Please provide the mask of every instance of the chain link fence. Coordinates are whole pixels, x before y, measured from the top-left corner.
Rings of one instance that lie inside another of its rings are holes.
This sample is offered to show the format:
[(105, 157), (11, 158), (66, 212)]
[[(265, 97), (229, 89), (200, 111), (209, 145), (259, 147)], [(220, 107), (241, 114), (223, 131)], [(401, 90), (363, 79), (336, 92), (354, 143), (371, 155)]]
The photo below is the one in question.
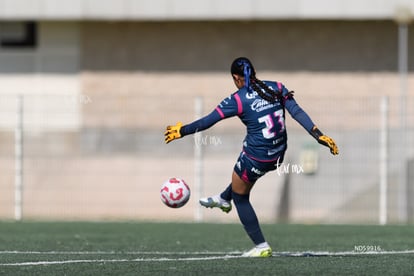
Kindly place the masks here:
[[(217, 194), (228, 185), (233, 167), (240, 150), (244, 131), (237, 119), (221, 122), (224, 126), (205, 131), (198, 138), (186, 137), (167, 146), (163, 141), (163, 129), (132, 126), (114, 123), (109, 127), (94, 127), (88, 124), (87, 112), (93, 111), (96, 115), (113, 112), (124, 118), (140, 116), (134, 108), (125, 108), (125, 105), (141, 106), (142, 99), (129, 93), (124, 105), (107, 96), (95, 97), (84, 95), (0, 95), (0, 151), (1, 155), (0, 194), (0, 217), (4, 219), (33, 219), (68, 220), (123, 220), (127, 219), (164, 220), (177, 220), (234, 221), (238, 220), (236, 213), (224, 214), (199, 209), (196, 196)], [(406, 145), (402, 145), (398, 114), (398, 97), (390, 97), (387, 113), (381, 113), (381, 97), (346, 98), (341, 99), (325, 97), (306, 102), (306, 107), (317, 106), (309, 112), (315, 123), (320, 124), (322, 131), (335, 139), (340, 149), (340, 156), (332, 156), (326, 148), (320, 146), (287, 115), (289, 146), (285, 162), (278, 170), (262, 178), (253, 189), (252, 200), (262, 221), (310, 222), (325, 223), (379, 223), (380, 213), (380, 197), (381, 170), (386, 169), (386, 218), (389, 223), (400, 222), (401, 180), (401, 153), (405, 152), (408, 159), (403, 163), (407, 165), (407, 185), (404, 190), (408, 220), (412, 221), (414, 217), (411, 199), (413, 195), (413, 151), (414, 101), (409, 97), (407, 118)], [(159, 189), (163, 181), (174, 176), (186, 179), (193, 191), (193, 197), (185, 207), (175, 210), (163, 206), (159, 198)], [(171, 114), (180, 113), (179, 107), (169, 107), (168, 112), (160, 114), (158, 107), (152, 108), (146, 106), (148, 119), (155, 116), (166, 124), (171, 123)], [(202, 147), (202, 160), (195, 160), (194, 152), (195, 147)], [(186, 99), (186, 112), (193, 110), (194, 98)], [(387, 154), (385, 167), (381, 167), (381, 151), (385, 148)], [(195, 171), (195, 161), (201, 162), (202, 172)], [(382, 143), (381, 136), (385, 132), (389, 142)], [(194, 187), (194, 182), (201, 183), (202, 187)], [(387, 117), (386, 130), (382, 122)]]

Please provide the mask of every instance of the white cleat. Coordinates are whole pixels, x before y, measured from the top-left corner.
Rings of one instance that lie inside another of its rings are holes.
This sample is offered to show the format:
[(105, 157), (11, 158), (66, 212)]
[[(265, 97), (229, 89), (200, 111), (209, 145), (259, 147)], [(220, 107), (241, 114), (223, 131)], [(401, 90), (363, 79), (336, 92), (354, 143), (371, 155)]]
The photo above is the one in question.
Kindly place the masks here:
[(270, 246), (265, 246), (267, 247), (255, 247), (253, 248), (249, 251), (242, 254), (242, 257), (271, 257), (272, 255), (272, 250)]
[(231, 202), (223, 199), (218, 195), (215, 195), (215, 196), (203, 198), (200, 199), (199, 202), (201, 205), (207, 208), (212, 208), (216, 207), (221, 209), (223, 212), (228, 213), (232, 210), (232, 206)]

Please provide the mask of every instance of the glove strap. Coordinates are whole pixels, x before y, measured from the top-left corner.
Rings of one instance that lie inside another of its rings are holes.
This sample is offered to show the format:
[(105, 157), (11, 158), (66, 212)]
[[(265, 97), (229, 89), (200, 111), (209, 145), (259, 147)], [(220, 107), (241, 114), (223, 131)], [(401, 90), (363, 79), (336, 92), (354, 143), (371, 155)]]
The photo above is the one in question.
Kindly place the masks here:
[(315, 125), (310, 132), (311, 135), (317, 140), (318, 140), (320, 136), (323, 136), (323, 134)]

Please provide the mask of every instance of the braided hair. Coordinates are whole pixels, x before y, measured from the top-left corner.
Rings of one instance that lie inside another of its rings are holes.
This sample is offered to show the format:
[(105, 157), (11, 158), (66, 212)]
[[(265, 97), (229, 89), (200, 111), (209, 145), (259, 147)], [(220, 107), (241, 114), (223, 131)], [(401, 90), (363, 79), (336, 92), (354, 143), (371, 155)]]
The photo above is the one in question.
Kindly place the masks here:
[[(262, 81), (256, 77), (256, 72), (252, 64), (248, 58), (244, 57), (239, 57), (232, 62), (231, 69), (231, 74), (235, 74), (244, 77), (245, 81), (245, 86), (248, 90), (252, 89), (263, 99), (270, 103), (274, 103), (278, 100), (282, 101), (283, 98), (282, 91), (276, 91), (271, 88)], [(293, 91), (289, 91), (287, 97), (291, 97), (293, 95)]]

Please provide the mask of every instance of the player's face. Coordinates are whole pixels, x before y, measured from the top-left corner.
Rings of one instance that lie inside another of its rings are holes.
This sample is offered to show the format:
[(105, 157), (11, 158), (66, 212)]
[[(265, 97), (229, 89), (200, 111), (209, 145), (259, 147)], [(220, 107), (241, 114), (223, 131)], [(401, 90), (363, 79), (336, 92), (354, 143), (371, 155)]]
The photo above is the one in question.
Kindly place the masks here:
[(244, 77), (239, 76), (239, 75), (234, 74), (232, 75), (235, 86), (239, 89), (241, 89), (244, 85), (245, 81), (244, 83)]

